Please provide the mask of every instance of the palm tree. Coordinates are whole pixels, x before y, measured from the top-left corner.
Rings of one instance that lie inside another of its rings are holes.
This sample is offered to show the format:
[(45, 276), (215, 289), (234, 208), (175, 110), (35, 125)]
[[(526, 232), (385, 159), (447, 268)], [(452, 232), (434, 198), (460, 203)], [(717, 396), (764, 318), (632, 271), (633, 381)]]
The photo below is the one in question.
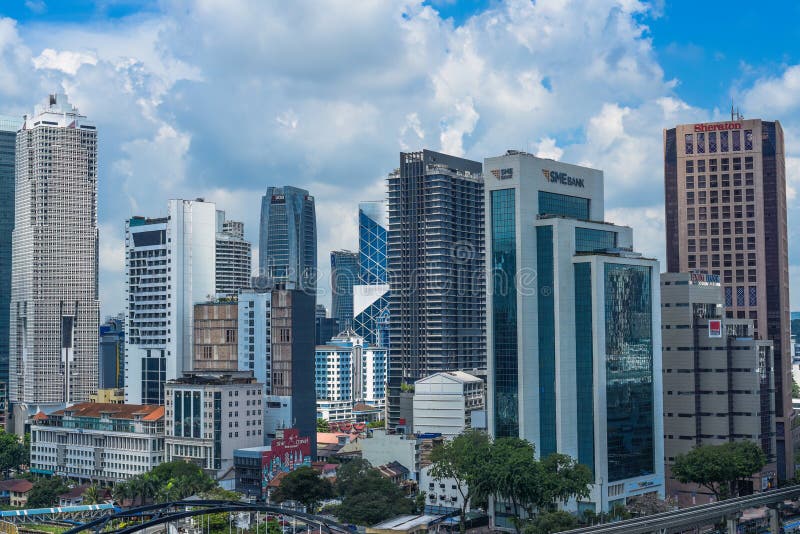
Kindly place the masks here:
[(126, 499), (131, 498), (131, 488), (128, 482), (120, 482), (115, 485), (112, 491), (112, 497), (118, 504), (122, 505)]
[(100, 500), (100, 493), (96, 485), (92, 484), (83, 492), (83, 504), (98, 504)]

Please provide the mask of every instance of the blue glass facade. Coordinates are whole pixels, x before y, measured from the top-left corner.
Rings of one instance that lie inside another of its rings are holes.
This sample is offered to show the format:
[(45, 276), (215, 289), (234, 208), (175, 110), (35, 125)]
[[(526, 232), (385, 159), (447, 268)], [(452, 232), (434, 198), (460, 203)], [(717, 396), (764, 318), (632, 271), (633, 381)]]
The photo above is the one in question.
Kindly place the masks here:
[(14, 228), (15, 204), (15, 155), (16, 133), (21, 121), (11, 120), (0, 118), (0, 410), (4, 409), (9, 376), (10, 332), (10, 310), (12, 254), (12, 232)]
[(357, 335), (363, 338), (372, 345), (387, 348), (389, 347), (389, 300), (390, 292), (386, 291), (354, 318), (353, 324), (353, 328)]
[(608, 470), (608, 482), (654, 473), (654, 411), (652, 305), (651, 267), (619, 264), (606, 264), (604, 276), (605, 298), (606, 374)]
[(574, 268), (575, 296), (575, 321), (576, 367), (577, 418), (578, 462), (585, 465), (594, 471), (594, 398), (592, 306), (592, 286), (591, 279), (592, 271), (590, 263), (577, 263)]
[(539, 453), (543, 458), (556, 451), (556, 401), (555, 348), (554, 291), (554, 267), (553, 228), (549, 226), (540, 226), (536, 228), (537, 240), (537, 278), (539, 369), (539, 390), (540, 434)]
[(617, 244), (617, 233), (612, 231), (607, 231), (595, 229), (576, 227), (575, 232), (576, 252), (588, 252), (601, 251), (616, 248)]
[(385, 208), (384, 202), (364, 202), (359, 204), (359, 283), (364, 285), (387, 284), (387, 234)]
[(311, 290), (316, 289), (317, 263), (317, 242), (314, 198), (305, 190), (289, 186), (284, 187), (269, 187), (262, 199), (259, 240), (259, 275), (278, 282), (293, 282), (299, 287)]
[(590, 199), (542, 191), (538, 191), (539, 215), (554, 215), (586, 220), (590, 219)]
[(518, 436), (519, 430), (517, 306), (516, 275), (516, 264), (515, 189), (491, 191), (491, 239), (493, 278), (492, 310), (494, 339), (492, 348), (494, 356), (494, 437), (505, 437)]
[(340, 331), (351, 329), (353, 322), (353, 286), (357, 283), (359, 274), (359, 254), (351, 251), (332, 251), (330, 255), (331, 272), (332, 309), (331, 316), (337, 320)]

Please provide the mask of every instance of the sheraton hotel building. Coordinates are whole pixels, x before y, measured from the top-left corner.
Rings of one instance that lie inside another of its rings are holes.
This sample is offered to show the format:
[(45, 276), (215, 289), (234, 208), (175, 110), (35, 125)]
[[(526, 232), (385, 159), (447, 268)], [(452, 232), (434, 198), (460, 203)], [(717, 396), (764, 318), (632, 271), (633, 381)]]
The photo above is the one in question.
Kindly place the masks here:
[[(726, 318), (754, 320), (754, 338), (773, 341), (774, 360), (776, 439), (778, 474), (781, 479), (793, 476), (793, 451), (791, 433), (791, 364), (786, 186), (783, 130), (779, 122), (736, 118), (728, 122), (680, 125), (664, 131), (665, 211), (667, 254), (667, 271), (672, 272), (698, 271), (718, 275), (723, 289)], [(702, 395), (712, 392), (697, 391), (702, 405)], [(700, 432), (694, 438), (699, 443), (703, 437)]]

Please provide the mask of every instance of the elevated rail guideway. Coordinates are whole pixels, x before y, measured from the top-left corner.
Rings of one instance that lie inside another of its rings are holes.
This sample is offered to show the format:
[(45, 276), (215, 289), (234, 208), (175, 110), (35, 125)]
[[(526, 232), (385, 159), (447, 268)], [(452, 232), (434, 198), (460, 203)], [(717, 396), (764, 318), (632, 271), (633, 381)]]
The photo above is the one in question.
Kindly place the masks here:
[(738, 519), (746, 509), (769, 507), (770, 533), (775, 534), (780, 533), (780, 506), (784, 501), (797, 499), (800, 495), (800, 485), (797, 485), (743, 497), (735, 498), (719, 502), (682, 509), (609, 524), (586, 527), (567, 531), (563, 534), (673, 534), (725, 521), (729, 534), (737, 533)]
[[(165, 503), (118, 510), (68, 530), (63, 534), (97, 534), (104, 533), (129, 534), (156, 526), (196, 516), (218, 513), (257, 512), (294, 518), (299, 522), (308, 526), (310, 531), (326, 534), (353, 534), (347, 527), (326, 518), (270, 505), (235, 501), (211, 500), (183, 500)], [(113, 530), (114, 522), (124, 522), (126, 526)]]

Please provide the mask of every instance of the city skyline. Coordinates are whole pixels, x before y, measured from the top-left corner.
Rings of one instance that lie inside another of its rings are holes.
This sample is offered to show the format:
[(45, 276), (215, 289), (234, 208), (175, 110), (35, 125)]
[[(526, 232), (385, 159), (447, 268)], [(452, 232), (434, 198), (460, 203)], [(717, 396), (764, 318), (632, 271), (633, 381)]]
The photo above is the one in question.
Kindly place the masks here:
[[(577, 4), (531, 6), (524, 3), (413, 4), (361, 7), (345, 28), (324, 24), (326, 9), (297, 3), (294, 14), (259, 12), (244, 1), (238, 7), (253, 16), (236, 17), (221, 4), (206, 9), (190, 4), (182, 13), (150, 3), (99, 7), (90, 2), (66, 15), (63, 7), (45, 2), (44, 14), (18, 6), (3, 6), (1, 23), (7, 70), (14, 84), (0, 84), (4, 115), (22, 116), (39, 96), (65, 88), (76, 105), (103, 127), (99, 173), (101, 314), (114, 315), (123, 309), (124, 219), (147, 212), (154, 198), (160, 207), (170, 198), (205, 197), (245, 224), (246, 240), (257, 243), (258, 198), (271, 183), (290, 183), (309, 190), (318, 199), (318, 265), (325, 269), (330, 250), (354, 248), (357, 241), (357, 201), (384, 199), (384, 176), (392, 170), (398, 150), (433, 149), (477, 160), (516, 148), (606, 170), (609, 220), (637, 226), (635, 247), (665, 262), (660, 141), (661, 129), (674, 124), (726, 119), (732, 99), (746, 116), (782, 121), (787, 137), (790, 242), (799, 211), (793, 169), (799, 169), (800, 103), (792, 90), (798, 56), (785, 36), (749, 50), (738, 42), (724, 55), (710, 35), (744, 30), (753, 18), (709, 13), (710, 7), (699, 8), (708, 35), (689, 35), (674, 22), (687, 14), (684, 7), (595, 2), (585, 18), (594, 22), (579, 32)], [(255, 46), (247, 61), (235, 61), (239, 49), (250, 48), (249, 25), (273, 20), (277, 28), (289, 27), (292, 15), (322, 23), (319, 37), (303, 37), (289, 48)], [(211, 49), (194, 40), (211, 24), (234, 45)], [(798, 285), (800, 252), (790, 247), (791, 279)], [(320, 302), (329, 303), (328, 273), (322, 273)], [(312, 96), (304, 88), (309, 81), (325, 89)], [(266, 107), (256, 115), (248, 110), (256, 99)], [(800, 294), (793, 292), (794, 308), (800, 308)], [(329, 135), (327, 126), (336, 124), (336, 135)]]

